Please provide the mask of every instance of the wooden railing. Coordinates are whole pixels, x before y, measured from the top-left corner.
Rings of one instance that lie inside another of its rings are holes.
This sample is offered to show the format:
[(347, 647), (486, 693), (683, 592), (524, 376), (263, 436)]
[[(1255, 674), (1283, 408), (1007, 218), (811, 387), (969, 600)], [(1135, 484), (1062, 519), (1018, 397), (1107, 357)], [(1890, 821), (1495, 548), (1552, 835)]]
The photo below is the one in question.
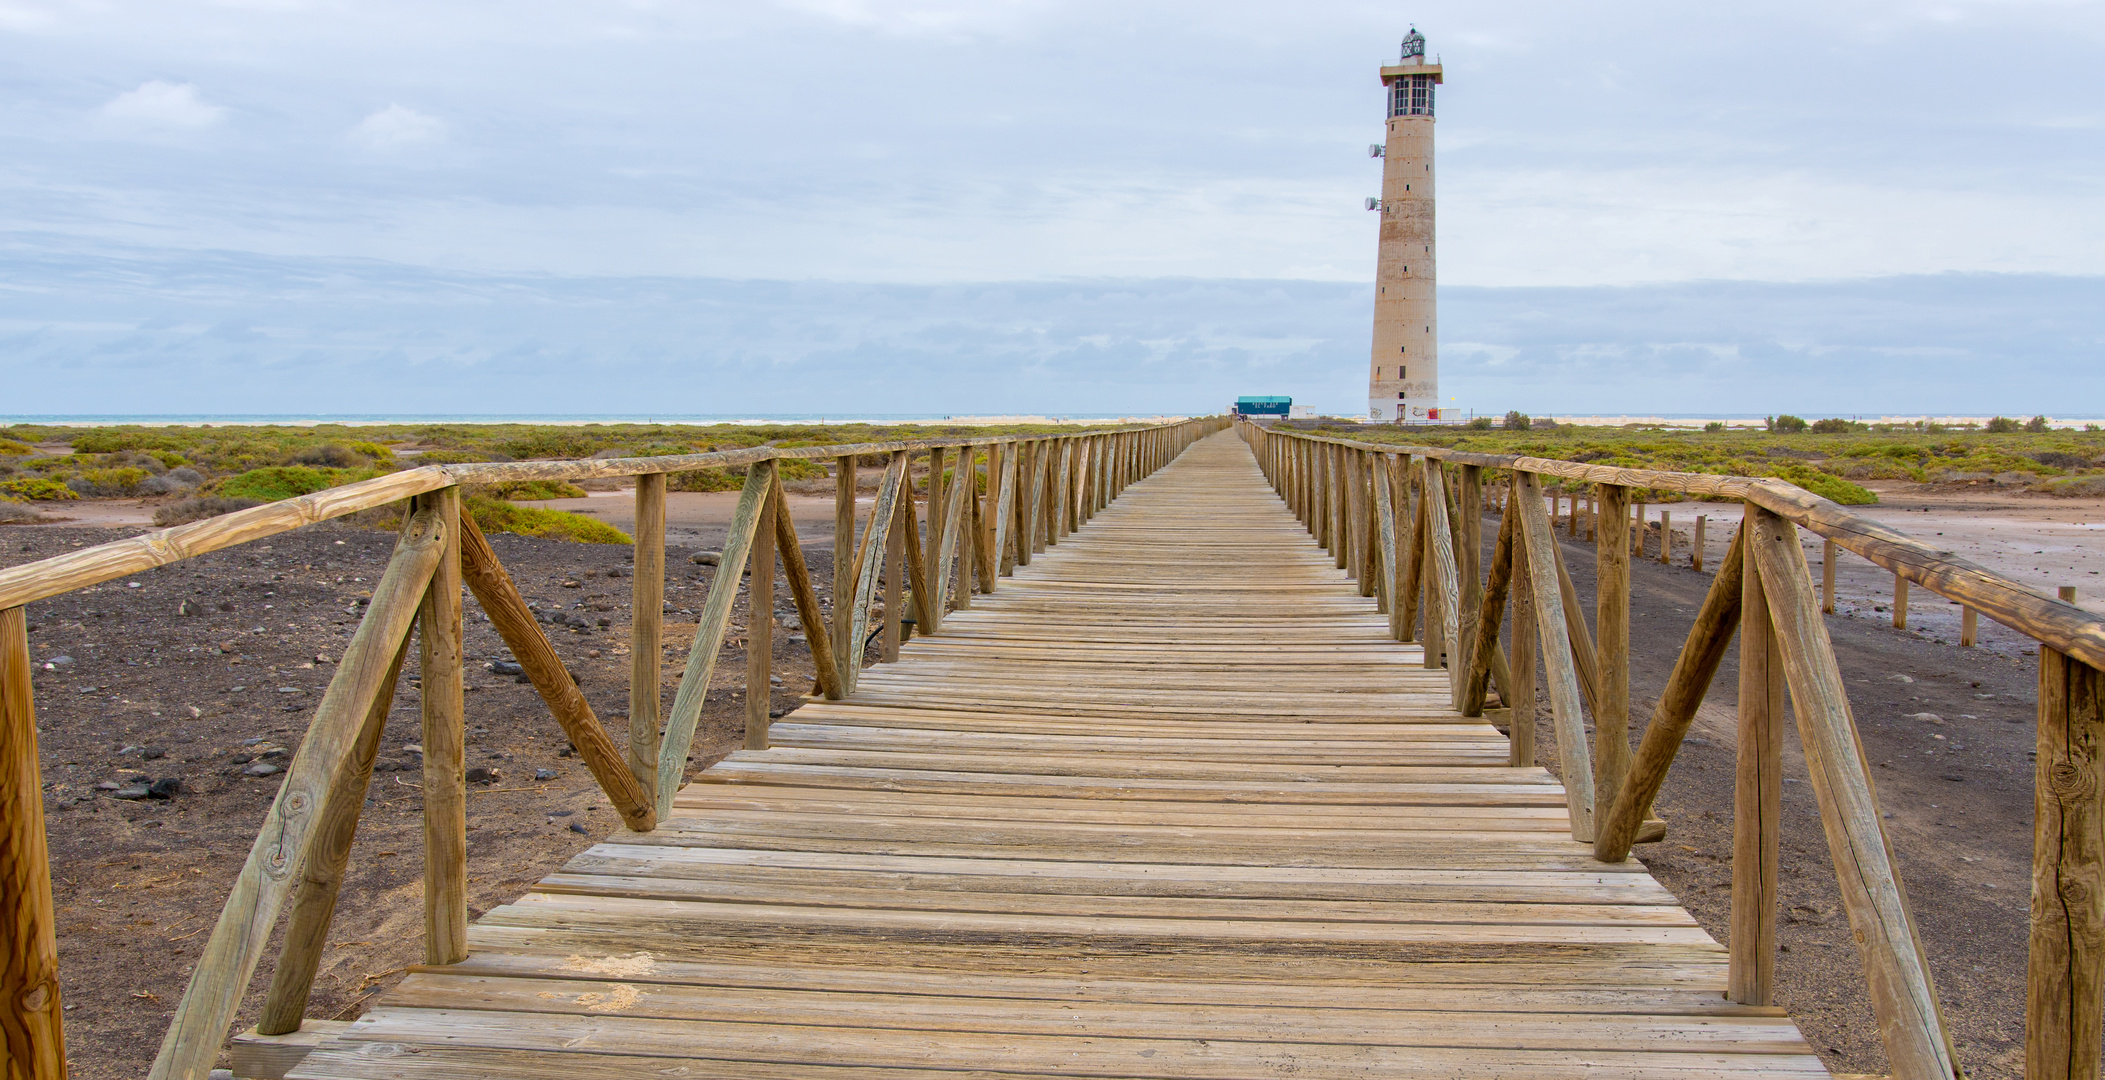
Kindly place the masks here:
[[(1748, 1004), (1772, 1004), (1778, 906), (1782, 736), (1787, 693), (1884, 1044), (1896, 1078), (1942, 1080), (1962, 1076), (1900, 879), (1798, 532), (1800, 527), (2041, 642), (2026, 1067), (2028, 1080), (2098, 1078), (2105, 1011), (2105, 658), (2105, 621), (1778, 480), (1597, 467), (1564, 461), (1348, 440), (1238, 422), (1271, 485), (1388, 613), (1397, 640), (1423, 642), (1427, 667), (1446, 665), (1457, 707), (1482, 716), (1494, 688), (1510, 724), (1511, 762), (1533, 765), (1538, 679), (1546, 690), (1573, 834), (1606, 863), (1626, 860), (1633, 843), (1664, 834), (1650, 807), (1736, 631), (1739, 637), (1738, 729), (1729, 950), (1731, 999)], [(1746, 512), (1632, 756), (1629, 738), (1630, 505), (1648, 490), (1744, 501)], [(1544, 481), (1590, 486), (1597, 583), (1594, 627), (1589, 631), (1545, 502)], [(1482, 504), (1488, 489), (1501, 515), (1490, 568), (1480, 571)], [(1513, 654), (1505, 655), (1498, 635), (1510, 600)], [(1589, 747), (1585, 714), (1599, 736)]]
[[(0, 571), (0, 925), (7, 929), (0, 978), (0, 1077), (44, 1080), (66, 1076), (59, 979), (24, 605), (157, 566), (407, 499), (401, 536), (199, 959), (149, 1076), (203, 1080), (217, 1057), (279, 917), (290, 918), (257, 1031), (265, 1036), (297, 1032), (323, 950), (389, 706), (415, 636), (422, 703), (425, 962), (441, 966), (467, 958), (463, 583), (478, 601), (628, 829), (647, 832), (668, 813), (683, 775), (743, 574), (748, 578), (746, 747), (767, 747), (775, 581), (779, 567), (814, 657), (817, 695), (837, 699), (854, 689), (878, 609), (881, 659), (896, 660), (908, 603), (920, 632), (935, 632), (944, 616), (1083, 523), (1124, 489), (1229, 422), (1219, 417), (1060, 435), (925, 440), (604, 460), (464, 464), (418, 468)], [(527, 479), (572, 480), (637, 477), (630, 704), (625, 747), (602, 727), (459, 497), (461, 485)], [(693, 647), (669, 713), (659, 717), (666, 474), (723, 465), (747, 468), (728, 539), (699, 618)], [(833, 619), (822, 608), (787, 509), (778, 461), (831, 459), (837, 479)], [(856, 458), (882, 455), (887, 465), (860, 540), (855, 537)], [(910, 459), (927, 458), (925, 493), (917, 511)]]

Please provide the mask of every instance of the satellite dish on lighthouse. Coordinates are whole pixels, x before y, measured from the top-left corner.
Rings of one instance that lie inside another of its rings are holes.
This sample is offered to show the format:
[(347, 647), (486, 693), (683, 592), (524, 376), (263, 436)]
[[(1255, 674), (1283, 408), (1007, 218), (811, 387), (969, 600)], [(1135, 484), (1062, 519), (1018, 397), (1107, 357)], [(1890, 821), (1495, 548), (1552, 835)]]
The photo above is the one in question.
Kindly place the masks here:
[(1382, 208), (1382, 204), (1380, 199), (1372, 197), (1365, 198), (1365, 209), (1369, 211), (1375, 211)]
[(1381, 144), (1369, 144), (1368, 151), (1370, 158), (1381, 158), (1385, 156), (1385, 147)]

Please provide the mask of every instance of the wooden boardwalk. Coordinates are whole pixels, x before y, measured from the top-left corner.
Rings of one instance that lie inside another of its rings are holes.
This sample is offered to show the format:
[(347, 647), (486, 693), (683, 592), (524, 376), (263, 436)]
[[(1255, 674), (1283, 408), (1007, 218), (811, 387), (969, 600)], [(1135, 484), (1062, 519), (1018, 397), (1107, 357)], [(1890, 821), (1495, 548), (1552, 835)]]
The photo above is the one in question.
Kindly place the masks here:
[(1209, 437), (903, 653), (899, 663), (868, 670), (850, 701), (809, 703), (773, 728), (774, 749), (733, 753), (679, 795), (675, 814), (651, 834), (619, 834), (472, 927), (468, 962), (415, 974), (291, 1075), (310, 1078), (545, 1077), (909, 1078), (922, 1075), (1231, 1078), (1827, 1075), (1782, 1011), (1725, 1003), (1726, 953), (1637, 862), (1603, 865), (1570, 839), (1562, 789), (1541, 767), (1507, 768), (1505, 738), (1449, 709), (1446, 678), (1386, 635), (1386, 622), (1270, 492), (1240, 440)]

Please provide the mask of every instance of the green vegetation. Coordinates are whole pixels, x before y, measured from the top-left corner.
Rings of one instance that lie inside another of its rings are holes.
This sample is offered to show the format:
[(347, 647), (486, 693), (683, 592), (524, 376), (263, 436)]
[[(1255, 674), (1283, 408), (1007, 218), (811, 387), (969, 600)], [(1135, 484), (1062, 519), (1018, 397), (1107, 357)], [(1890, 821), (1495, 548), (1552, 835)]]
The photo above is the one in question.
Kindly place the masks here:
[(26, 444), (16, 440), (5, 438), (0, 438), (0, 456), (27, 456), (35, 453), (34, 448)]
[[(2027, 431), (2015, 420), (1997, 432), (1949, 432), (1930, 425), (1907, 427), (1847, 423), (1848, 429), (1796, 432), (1562, 427), (1546, 432), (1538, 421), (1530, 431), (1457, 431), (1453, 434), (1364, 428), (1347, 436), (1367, 440), (1462, 448), (1483, 453), (1520, 454), (1611, 466), (1725, 475), (1780, 477), (1845, 505), (1877, 501), (1861, 481), (1936, 483), (1996, 482), (2007, 485), (2036, 484), (2047, 493), (2075, 495), (2105, 491), (2105, 434), (2089, 431)], [(1673, 501), (1672, 493), (1651, 492), (1648, 501)], [(1792, 417), (1773, 418), (1779, 428)]]
[(529, 536), (584, 543), (633, 544), (632, 538), (614, 527), (581, 514), (530, 507), (522, 507), (500, 500), (478, 495), (468, 495), (462, 503), (484, 533), (509, 532)]
[(248, 471), (222, 481), (215, 487), (214, 494), (226, 499), (268, 502), (304, 495), (379, 475), (378, 471), (293, 465), (265, 467)]
[(524, 480), (485, 484), (470, 485), (470, 493), (510, 501), (531, 501), (587, 497), (584, 489), (568, 482), (556, 480)]
[(18, 478), (0, 481), (0, 498), (19, 500), (42, 500), (59, 501), (77, 499), (81, 497), (60, 481), (47, 478)]

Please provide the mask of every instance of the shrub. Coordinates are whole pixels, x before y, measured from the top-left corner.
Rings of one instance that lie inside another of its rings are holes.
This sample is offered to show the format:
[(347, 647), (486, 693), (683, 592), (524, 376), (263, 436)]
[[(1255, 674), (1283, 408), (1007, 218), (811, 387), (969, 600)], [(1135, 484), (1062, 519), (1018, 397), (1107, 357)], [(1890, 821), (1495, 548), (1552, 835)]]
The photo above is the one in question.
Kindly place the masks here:
[(2092, 475), (2055, 478), (2047, 481), (2039, 486), (2038, 490), (2050, 495), (2061, 497), (2090, 497), (2105, 496), (2105, 476)]
[(781, 476), (785, 480), (818, 479), (829, 475), (827, 467), (821, 462), (816, 460), (796, 458), (777, 459), (776, 463)]
[(203, 484), (205, 480), (204, 475), (194, 469), (184, 466), (171, 468), (163, 477), (172, 483), (181, 487), (195, 488)]
[(346, 447), (334, 444), (325, 444), (318, 446), (308, 447), (296, 452), (291, 458), (292, 464), (340, 469), (356, 468), (368, 464), (364, 456)]
[(1726, 430), (1726, 424), (1721, 421), (1710, 421), (1705, 424), (1703, 430), (1706, 432), (1721, 432)]
[(2000, 416), (1990, 418), (1985, 429), (1988, 433), (2001, 434), (2015, 433), (2022, 430), (2022, 425), (2017, 420)]
[(1809, 426), (1812, 432), (1822, 434), (1846, 434), (1863, 426), (1841, 418), (1825, 418), (1814, 422)]
[(34, 507), (18, 502), (0, 500), (0, 524), (26, 524), (39, 522), (45, 520)]
[(744, 482), (744, 469), (735, 472), (722, 466), (702, 469), (668, 474), (667, 490), (694, 492), (735, 491), (742, 489)]
[(584, 543), (633, 544), (633, 539), (610, 525), (586, 516), (569, 512), (519, 506), (486, 496), (470, 494), (464, 499), (463, 505), (484, 533), (510, 532), (522, 535)]
[(1530, 417), (1516, 410), (1510, 410), (1503, 419), (1503, 427), (1507, 430), (1525, 431), (1532, 427), (1532, 421)]
[(258, 505), (255, 500), (205, 496), (186, 499), (156, 509), (153, 519), (156, 526), (167, 527), (202, 520)]
[(395, 453), (389, 448), (372, 441), (355, 441), (350, 444), (349, 449), (372, 460), (373, 463), (380, 465), (392, 465), (395, 461)]
[(600, 447), (601, 439), (580, 430), (569, 428), (539, 430), (499, 442), (495, 448), (515, 459), (575, 459), (588, 457)]
[(67, 486), (80, 495), (94, 497), (115, 497), (141, 493), (141, 484), (154, 475), (145, 469), (134, 466), (120, 466), (112, 468), (98, 468), (84, 470), (66, 482)]
[(1807, 430), (1808, 424), (1804, 419), (1790, 414), (1783, 414), (1775, 416), (1767, 417), (1765, 421), (1768, 430), (1780, 433), (1801, 433)]
[(303, 495), (368, 478), (374, 474), (371, 470), (320, 469), (297, 466), (272, 466), (248, 471), (220, 482), (214, 493), (228, 499), (247, 499), (259, 502), (269, 502)]
[(585, 490), (567, 482), (556, 480), (519, 480), (487, 484), (472, 485), (472, 493), (509, 501), (528, 501), (587, 497)]
[(1844, 505), (1869, 505), (1878, 502), (1876, 494), (1847, 480), (1802, 465), (1786, 464), (1775, 467), (1774, 474), (1814, 494)]
[(487, 453), (465, 450), (433, 450), (411, 455), (410, 462), (412, 466), (418, 466), (509, 461), (514, 460), (507, 455), (495, 453)]
[(32, 447), (24, 443), (11, 439), (0, 437), (0, 455), (25, 456), (32, 455), (36, 452)]
[(52, 478), (20, 478), (0, 482), (0, 498), (10, 498), (26, 500), (53, 501), (75, 500), (81, 497), (64, 483)]
[(1478, 416), (1473, 418), (1468, 422), (1467, 427), (1472, 430), (1488, 431), (1493, 429), (1494, 423), (1490, 416)]
[(2045, 433), (2048, 429), (2047, 418), (2042, 415), (2036, 415), (2024, 424), (2024, 430), (2033, 433)]

